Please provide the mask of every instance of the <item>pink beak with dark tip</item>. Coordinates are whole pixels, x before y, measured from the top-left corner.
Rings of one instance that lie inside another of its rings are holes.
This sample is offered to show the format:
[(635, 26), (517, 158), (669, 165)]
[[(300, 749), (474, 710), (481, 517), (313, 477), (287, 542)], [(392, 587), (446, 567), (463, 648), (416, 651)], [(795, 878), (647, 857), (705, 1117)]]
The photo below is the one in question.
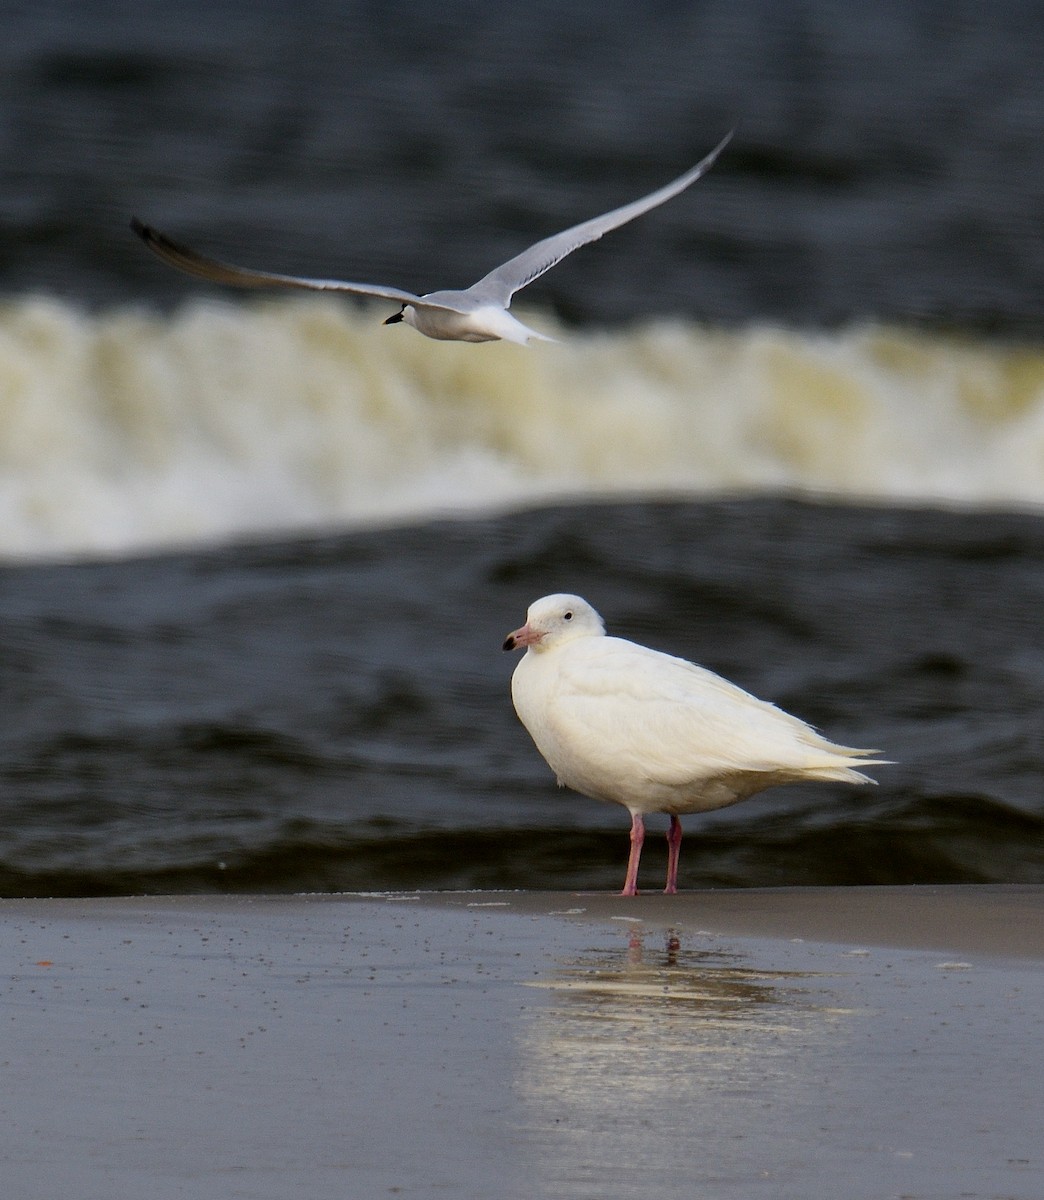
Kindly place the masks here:
[(530, 646), (540, 641), (542, 634), (533, 630), (528, 623), (507, 635), (502, 648), (505, 652)]

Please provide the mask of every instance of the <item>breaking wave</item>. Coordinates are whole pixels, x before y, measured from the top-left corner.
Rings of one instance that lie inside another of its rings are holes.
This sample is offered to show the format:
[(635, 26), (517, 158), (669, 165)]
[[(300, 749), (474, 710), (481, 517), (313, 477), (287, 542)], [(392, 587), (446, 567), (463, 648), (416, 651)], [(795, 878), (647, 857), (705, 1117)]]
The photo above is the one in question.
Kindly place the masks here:
[(788, 492), (846, 499), (935, 505), (1034, 506), (1044, 503), (1044, 348), (870, 325), (834, 332), (802, 332), (760, 325), (728, 331), (663, 320), (614, 332), (562, 331), (546, 318), (526, 317), (563, 340), (534, 349), (433, 343), (401, 328), (383, 330), (376, 314), (324, 298), (248, 304), (194, 303), (168, 316), (136, 309), (92, 314), (62, 302), (24, 297), (0, 307), (0, 554), (12, 558), (114, 554), (283, 533), (423, 519), (452, 512), (496, 509), (572, 497)]

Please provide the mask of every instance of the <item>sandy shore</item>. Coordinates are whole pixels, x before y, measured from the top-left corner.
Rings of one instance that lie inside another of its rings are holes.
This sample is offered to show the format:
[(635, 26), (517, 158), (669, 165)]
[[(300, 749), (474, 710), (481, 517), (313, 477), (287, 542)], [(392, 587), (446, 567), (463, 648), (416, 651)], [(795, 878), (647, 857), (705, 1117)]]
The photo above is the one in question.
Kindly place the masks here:
[(0, 1173), (8, 1200), (200, 1197), (454, 1197), (734, 1198), (1040, 1197), (1043, 1183), (1040, 1064), (1044, 1047), (1044, 887), (728, 890), (622, 899), (570, 893), (496, 893), (0, 901), (3, 1011)]

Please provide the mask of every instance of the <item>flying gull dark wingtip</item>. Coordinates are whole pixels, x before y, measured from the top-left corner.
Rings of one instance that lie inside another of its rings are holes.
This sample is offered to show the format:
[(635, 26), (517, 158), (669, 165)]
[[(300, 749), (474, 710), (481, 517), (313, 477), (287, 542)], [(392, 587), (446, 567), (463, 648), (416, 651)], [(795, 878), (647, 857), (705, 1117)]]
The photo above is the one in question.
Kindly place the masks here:
[(173, 243), (154, 227), (143, 222), (133, 215), (130, 222), (130, 228), (142, 241), (148, 247), (157, 252), (165, 246), (180, 250), (180, 247), (175, 247)]

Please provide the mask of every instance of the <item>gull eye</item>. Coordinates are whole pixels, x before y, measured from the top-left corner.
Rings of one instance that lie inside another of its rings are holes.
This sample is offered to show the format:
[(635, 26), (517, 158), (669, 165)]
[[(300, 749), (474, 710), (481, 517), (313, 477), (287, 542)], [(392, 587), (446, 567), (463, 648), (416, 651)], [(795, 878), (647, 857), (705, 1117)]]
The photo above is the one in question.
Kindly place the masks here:
[(566, 611), (563, 615), (563, 619), (567, 621), (571, 620), (573, 617), (573, 611)]

